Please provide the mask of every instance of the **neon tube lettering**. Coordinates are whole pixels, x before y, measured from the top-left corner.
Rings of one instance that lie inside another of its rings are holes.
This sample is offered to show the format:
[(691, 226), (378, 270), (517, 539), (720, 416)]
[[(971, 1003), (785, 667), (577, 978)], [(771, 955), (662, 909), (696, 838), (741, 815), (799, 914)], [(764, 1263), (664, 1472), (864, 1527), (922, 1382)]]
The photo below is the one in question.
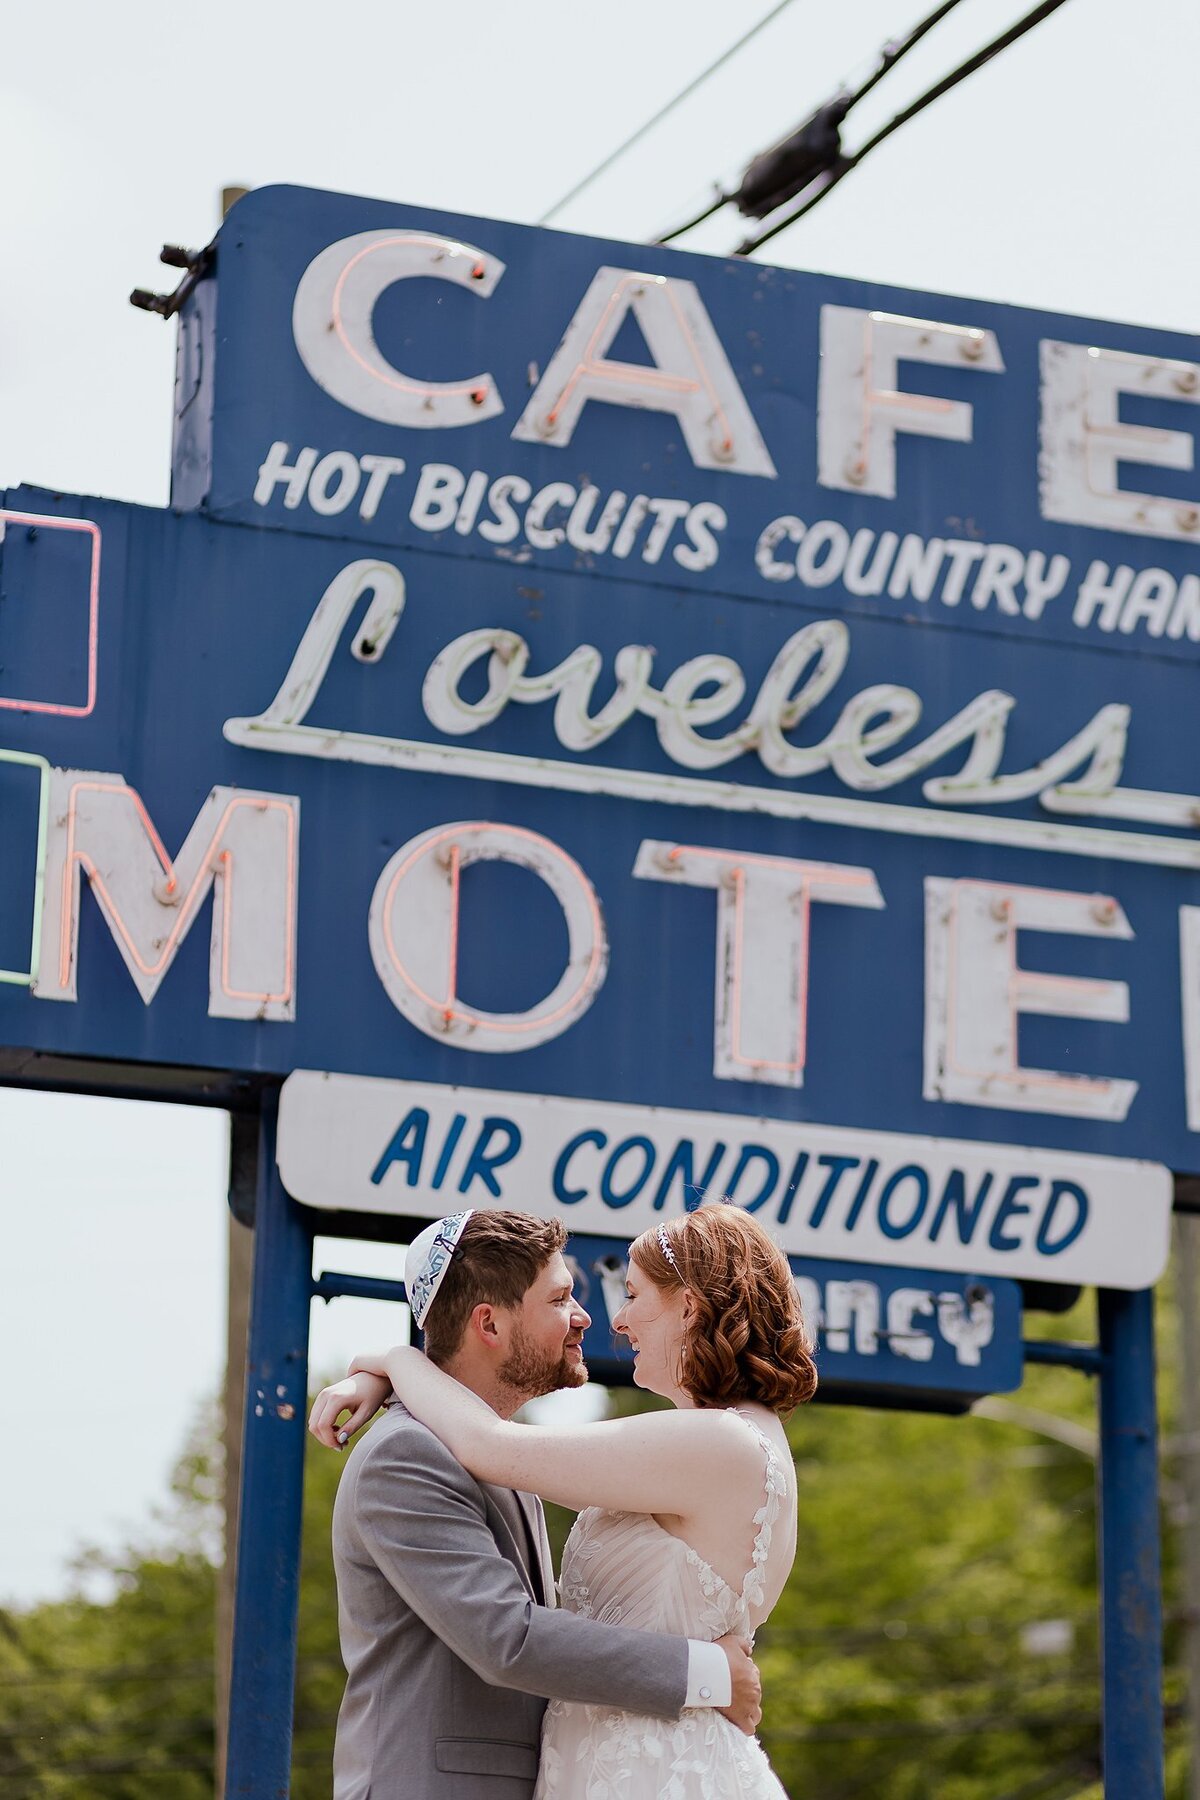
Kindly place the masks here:
[[(608, 950), (600, 906), (590, 882), (579, 865), (552, 841), (526, 828), (469, 820), (431, 829), (406, 842), (387, 863), (376, 886), (369, 911), (368, 930), (371, 953), (382, 984), (393, 1004), (414, 1027), (436, 1040), (492, 1053), (516, 1052), (549, 1041), (568, 1029), (589, 1008), (606, 975)], [(556, 986), (542, 1002), (522, 1013), (491, 1013), (469, 1007), (457, 995), (460, 879), (467, 866), (482, 860), (504, 860), (533, 871), (549, 886), (562, 908), (568, 931), (568, 962)]]
[(818, 482), (825, 487), (895, 499), (897, 491), (896, 438), (898, 432), (968, 443), (973, 437), (973, 408), (965, 403), (899, 390), (898, 363), (903, 360), (1003, 373), (1004, 365), (996, 336), (992, 331), (949, 325), (881, 312), (827, 305), (821, 308), (821, 357), (818, 396)]
[(76, 1002), (81, 874), (85, 873), (120, 954), (144, 1003), (150, 1005), (211, 889), (214, 893), (210, 959), (209, 1017), (285, 1022), (294, 1019), (299, 798), (220, 787), (211, 790), (176, 858), (171, 859), (139, 794), (119, 775), (56, 768), (50, 782), (51, 823), (47, 845), (43, 958), (32, 992), (40, 999)]
[(1128, 423), (1118, 416), (1122, 393), (1200, 404), (1200, 364), (1047, 340), (1041, 343), (1040, 498), (1044, 518), (1190, 542), (1200, 541), (1200, 509), (1194, 501), (1133, 491), (1119, 486), (1120, 464), (1131, 463), (1187, 471), (1195, 466), (1195, 439), (1191, 433)]
[(633, 870), (635, 878), (675, 882), (718, 891), (713, 1070), (717, 1079), (749, 1081), (798, 1088), (803, 1084), (806, 1059), (810, 907), (815, 901), (881, 910), (885, 903), (871, 870), (643, 840)]
[(1031, 888), (985, 881), (926, 878), (926, 970), (924, 1098), (954, 1103), (1104, 1120), (1124, 1120), (1139, 1086), (1135, 1081), (1093, 1077), (1022, 1067), (1017, 1057), (1017, 1023), (1021, 1012), (1125, 1024), (1129, 1015), (1129, 992), (1125, 982), (1065, 977), (1023, 970), (1016, 962), (1018, 929), (1129, 939), (1135, 935), (1121, 906), (1111, 896)]
[[(819, 819), (861, 827), (1183, 867), (1200, 867), (1200, 847), (1194, 836), (1200, 796), (1119, 786), (1130, 725), (1130, 708), (1116, 701), (1102, 707), (1063, 746), (1022, 770), (1000, 772), (1014, 697), (996, 688), (982, 692), (920, 742), (903, 749), (899, 742), (921, 719), (924, 704), (911, 689), (880, 683), (851, 696), (825, 740), (798, 746), (789, 736), (832, 690), (845, 669), (851, 636), (843, 620), (817, 620), (792, 634), (780, 648), (744, 721), (717, 737), (696, 729), (738, 705), (745, 681), (739, 666), (727, 657), (694, 657), (657, 689), (652, 684), (654, 650), (627, 644), (615, 653), (616, 690), (596, 713), (588, 710), (604, 661), (598, 648), (581, 644), (554, 667), (529, 674), (529, 642), (506, 627), (484, 627), (455, 639), (434, 657), (421, 688), (426, 715), (439, 732), (462, 738), (494, 722), (508, 705), (554, 701), (554, 731), (565, 748), (593, 751), (639, 712), (653, 719), (667, 757), (689, 769), (711, 770), (753, 752), (771, 775), (793, 782), (831, 767), (845, 787), (873, 794), (909, 780), (959, 746), (968, 748), (958, 771), (926, 780), (922, 793), (935, 806), (887, 805), (626, 767), (585, 764), (304, 724), (358, 601), (369, 591), (375, 596), (351, 643), (351, 654), (365, 664), (378, 664), (404, 611), (405, 582), (395, 564), (364, 558), (341, 571), (321, 597), (272, 703), (259, 715), (225, 721), (227, 740), (261, 750), (725, 810)], [(1177, 839), (975, 813), (948, 817), (940, 808), (1008, 804), (1035, 797), (1046, 811), (1180, 827), (1193, 835)], [(487, 690), (480, 699), (465, 701), (460, 688), (469, 669), (487, 659)], [(718, 694), (698, 695), (703, 669), (719, 683)]]
[(311, 377), (335, 400), (368, 418), (417, 430), (475, 424), (504, 410), (493, 376), (484, 373), (456, 382), (430, 382), (404, 375), (385, 358), (375, 339), (371, 316), (381, 295), (396, 282), (421, 276), (451, 282), (484, 299), (490, 296), (506, 267), (500, 260), (472, 246), (432, 233), (376, 230), (350, 236), (326, 247), (307, 267), (295, 293), (292, 324), (296, 347)]
[(49, 714), (65, 718), (90, 717), (96, 706), (98, 675), (99, 597), (100, 565), (102, 533), (92, 520), (31, 514), (0, 508), (0, 541), (8, 524), (19, 524), (39, 530), (56, 530), (85, 534), (90, 540), (90, 562), (88, 582), (86, 695), (82, 703), (0, 696), (0, 709)]
[[(605, 266), (598, 270), (511, 436), (516, 440), (568, 447), (588, 400), (671, 413), (676, 417), (694, 463), (699, 467), (774, 478), (775, 467), (694, 282)], [(649, 347), (654, 366), (608, 360), (607, 352), (631, 312)]]

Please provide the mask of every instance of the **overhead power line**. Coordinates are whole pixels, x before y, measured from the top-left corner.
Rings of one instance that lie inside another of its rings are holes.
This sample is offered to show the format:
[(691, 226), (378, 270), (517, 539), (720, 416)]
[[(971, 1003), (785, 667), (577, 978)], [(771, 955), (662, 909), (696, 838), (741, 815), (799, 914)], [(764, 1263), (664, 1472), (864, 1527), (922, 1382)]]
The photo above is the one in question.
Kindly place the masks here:
[[(792, 4), (794, 0), (780, 0), (774, 7), (672, 98), (553, 204), (536, 222), (544, 226), (611, 167), (743, 48)], [(724, 203), (723, 197), (716, 201), (712, 210)]]
[(838, 147), (800, 190), (792, 190), (797, 196), (796, 203), (759, 233), (745, 239), (735, 250), (734, 255), (747, 256), (806, 215), (843, 179), (896, 131), (1029, 32), (1065, 4), (1067, 0), (1042, 0), (1031, 11), (936, 83), (890, 120), (856, 152), (846, 155)]
[(846, 116), (913, 47), (962, 1), (944, 0), (903, 37), (889, 41), (880, 52), (871, 71), (856, 88), (842, 87), (832, 99), (816, 109), (792, 133), (751, 160), (737, 189), (727, 193), (717, 188), (717, 197), (704, 210), (654, 240), (662, 245), (686, 233), (726, 204), (735, 203), (744, 215), (762, 218), (799, 191), (809, 181), (841, 160), (839, 129)]

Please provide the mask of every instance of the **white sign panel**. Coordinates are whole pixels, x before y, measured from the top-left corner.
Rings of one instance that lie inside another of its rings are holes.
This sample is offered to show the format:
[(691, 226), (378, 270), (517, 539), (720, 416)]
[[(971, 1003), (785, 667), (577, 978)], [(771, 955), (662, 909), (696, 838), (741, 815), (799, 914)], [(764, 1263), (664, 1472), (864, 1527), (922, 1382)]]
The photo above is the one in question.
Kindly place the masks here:
[(709, 1113), (297, 1071), (283, 1085), (277, 1155), (284, 1187), (300, 1202), (318, 1208), (431, 1218), (468, 1206), (505, 1206), (564, 1219), (575, 1232), (633, 1237), (659, 1219), (680, 1214), (706, 1197), (725, 1197), (758, 1216), (790, 1255), (1133, 1289), (1149, 1286), (1162, 1274), (1168, 1251), (1173, 1178), (1164, 1166), (1147, 1162)]

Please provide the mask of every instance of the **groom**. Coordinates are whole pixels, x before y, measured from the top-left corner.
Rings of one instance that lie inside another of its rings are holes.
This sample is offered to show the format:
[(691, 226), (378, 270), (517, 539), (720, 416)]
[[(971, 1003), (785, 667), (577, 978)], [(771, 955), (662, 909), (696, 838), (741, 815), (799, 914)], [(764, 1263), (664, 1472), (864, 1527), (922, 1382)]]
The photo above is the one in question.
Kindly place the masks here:
[[(475, 1481), (431, 1433), (395, 1402), (349, 1456), (335, 1504), (333, 1534), (342, 1654), (348, 1671), (334, 1756), (334, 1800), (531, 1800), (538, 1767), (540, 1725), (546, 1697), (589, 1702), (637, 1714), (676, 1718), (686, 1706), (717, 1707), (741, 1729), (752, 1731), (761, 1715), (759, 1673), (736, 1639), (709, 1644), (632, 1630), (556, 1610), (550, 1549), (538, 1498)], [(454, 1215), (421, 1232), (406, 1256), (406, 1287), (429, 1357), (508, 1419), (529, 1399), (587, 1382), (580, 1341), (590, 1319), (573, 1297), (562, 1224), (508, 1211), (475, 1210)], [(315, 1407), (310, 1429), (326, 1444), (346, 1440), (334, 1421), (350, 1402), (335, 1394)]]

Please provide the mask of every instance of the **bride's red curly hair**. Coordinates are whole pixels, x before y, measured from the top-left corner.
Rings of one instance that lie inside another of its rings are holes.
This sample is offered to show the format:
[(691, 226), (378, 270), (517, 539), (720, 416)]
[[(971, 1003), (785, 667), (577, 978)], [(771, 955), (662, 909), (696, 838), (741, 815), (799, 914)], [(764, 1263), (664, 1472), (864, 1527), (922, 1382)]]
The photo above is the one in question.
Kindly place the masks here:
[[(645, 1276), (666, 1293), (688, 1288), (695, 1300), (682, 1351), (681, 1385), (699, 1407), (726, 1406), (748, 1401), (761, 1403), (782, 1415), (811, 1398), (818, 1384), (812, 1342), (804, 1322), (794, 1282), (786, 1258), (761, 1225), (735, 1204), (710, 1205), (646, 1231), (631, 1244), (630, 1257)], [(672, 1265), (659, 1238), (661, 1229), (675, 1260)]]

